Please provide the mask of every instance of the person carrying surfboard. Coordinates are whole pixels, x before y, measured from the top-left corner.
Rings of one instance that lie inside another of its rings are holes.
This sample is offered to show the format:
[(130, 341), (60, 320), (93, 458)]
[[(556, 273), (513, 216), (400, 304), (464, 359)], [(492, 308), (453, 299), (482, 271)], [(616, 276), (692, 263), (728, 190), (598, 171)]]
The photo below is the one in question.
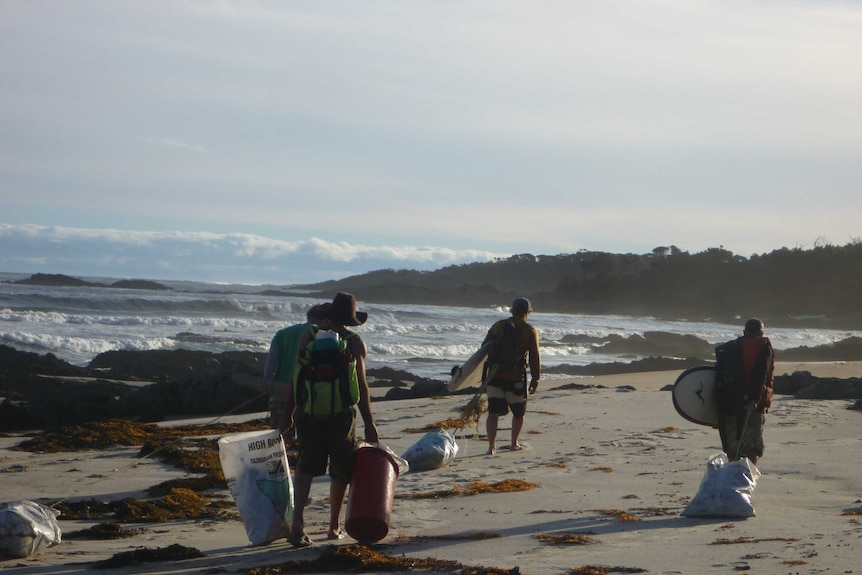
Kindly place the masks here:
[(759, 319), (753, 318), (746, 321), (743, 336), (720, 345), (715, 349), (716, 361), (716, 401), (718, 409), (718, 426), (723, 450), (731, 461), (746, 457), (755, 465), (764, 452), (763, 430), (766, 413), (770, 407), (773, 394), (775, 354), (770, 341), (764, 334), (764, 323)]
[[(490, 328), (482, 344), (491, 343), (486, 364), (485, 388), (488, 399), (488, 414), (486, 428), (489, 445), (487, 454), (491, 455), (496, 452), (496, 438), (500, 416), (504, 416), (511, 410), (513, 419), (509, 449), (514, 450), (524, 449), (518, 440), (524, 422), (528, 392), (533, 395), (538, 387), (541, 368), (538, 331), (526, 321), (533, 309), (528, 299), (520, 297), (514, 300), (510, 309), (511, 317), (497, 322)], [(530, 373), (529, 389), (525, 380), (528, 366)]]

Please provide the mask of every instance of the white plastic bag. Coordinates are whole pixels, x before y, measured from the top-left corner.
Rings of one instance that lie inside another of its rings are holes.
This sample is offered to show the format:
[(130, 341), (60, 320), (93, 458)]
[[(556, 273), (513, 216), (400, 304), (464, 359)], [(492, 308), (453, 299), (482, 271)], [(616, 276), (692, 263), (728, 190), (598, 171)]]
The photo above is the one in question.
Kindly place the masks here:
[(225, 435), (218, 440), (219, 456), (227, 484), (236, 503), (248, 537), (252, 545), (262, 545), (287, 536), (293, 514), (293, 487), (283, 439), (278, 430), (265, 430)]
[(384, 451), (390, 456), (395, 465), (398, 476), (402, 476), (407, 473), (410, 469), (409, 463), (403, 458), (395, 454), (395, 452), (388, 446), (382, 443), (378, 443), (374, 444), (363, 441), (358, 441), (356, 444), (356, 450), (366, 446), (375, 447)]
[(458, 451), (458, 446), (454, 438), (448, 431), (438, 428), (427, 433), (417, 442), (406, 450), (402, 456), (407, 462), (411, 471), (421, 471), (435, 469), (449, 464), (454, 458)]
[(20, 558), (27, 557), (42, 548), (61, 543), (61, 531), (57, 521), (60, 512), (30, 500), (23, 500), (14, 502), (0, 504), (0, 554)]
[(754, 465), (746, 458), (731, 462), (725, 453), (719, 453), (710, 458), (707, 464), (707, 470), (701, 482), (698, 492), (681, 514), (687, 517), (747, 518), (755, 516), (755, 510), (751, 501), (760, 473)]

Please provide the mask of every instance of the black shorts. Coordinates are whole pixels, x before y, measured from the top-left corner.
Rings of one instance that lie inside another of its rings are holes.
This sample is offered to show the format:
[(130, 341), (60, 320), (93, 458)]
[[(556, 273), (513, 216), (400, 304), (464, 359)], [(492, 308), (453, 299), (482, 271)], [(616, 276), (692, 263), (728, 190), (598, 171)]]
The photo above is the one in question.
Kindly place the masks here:
[(350, 482), (354, 455), (356, 434), (356, 410), (352, 410), (326, 419), (314, 419), (304, 415), (298, 427), (299, 451), (296, 468), (296, 472), (315, 476), (319, 476), (326, 473), (328, 463), (330, 478), (340, 481), (346, 484)]

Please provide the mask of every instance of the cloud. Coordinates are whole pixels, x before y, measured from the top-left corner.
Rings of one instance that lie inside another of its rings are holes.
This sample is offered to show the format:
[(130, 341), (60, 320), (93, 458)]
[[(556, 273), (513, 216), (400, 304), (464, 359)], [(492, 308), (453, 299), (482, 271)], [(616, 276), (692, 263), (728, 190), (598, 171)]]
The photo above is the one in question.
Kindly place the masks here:
[(171, 231), (163, 232), (31, 225), (0, 224), (0, 271), (26, 273), (60, 273), (79, 276), (133, 277), (151, 279), (196, 280), (247, 283), (311, 283), (390, 267), (426, 270), (447, 265), (489, 260), (509, 255), (478, 250), (454, 250), (445, 248), (400, 246), (376, 246), (329, 241), (316, 237), (300, 241), (284, 241), (252, 234)]
[(207, 151), (204, 147), (187, 143), (169, 138), (160, 138), (150, 137), (143, 140), (146, 143), (171, 148), (179, 149), (188, 151), (206, 153)]
[[(354, 273), (363, 266), (435, 266), (493, 253), (561, 253), (585, 249), (642, 253), (669, 243), (691, 251), (721, 245), (745, 255), (805, 243), (824, 235), (839, 242), (857, 232), (862, 174), (862, 76), (852, 73), (862, 46), (862, 8), (855, 2), (798, 0), (731, 3), (678, 0), (607, 0), (391, 3), (220, 0), (216, 2), (0, 2), (1, 66), (5, 73), (0, 99), (0, 178), (5, 222), (68, 226), (20, 251), (38, 258), (49, 242), (72, 270), (93, 267), (81, 245), (135, 273), (181, 273), (185, 269), (249, 278), (305, 275)], [(216, 230), (223, 233), (145, 232), (141, 230)]]

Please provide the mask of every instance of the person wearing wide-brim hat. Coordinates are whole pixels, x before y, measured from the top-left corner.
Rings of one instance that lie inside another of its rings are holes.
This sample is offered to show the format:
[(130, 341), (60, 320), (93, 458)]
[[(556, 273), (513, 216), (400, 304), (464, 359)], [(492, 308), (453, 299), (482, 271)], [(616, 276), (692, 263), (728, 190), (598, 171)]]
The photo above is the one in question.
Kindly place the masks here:
[[(325, 474), (328, 465), (330, 480), (330, 521), (327, 539), (343, 539), (346, 535), (340, 526), (340, 514), (352, 470), (354, 449), (356, 441), (356, 407), (363, 420), (365, 442), (372, 444), (379, 444), (379, 436), (371, 410), (370, 396), (365, 371), (367, 348), (361, 337), (347, 328), (365, 324), (368, 313), (357, 311), (355, 298), (351, 293), (339, 292), (330, 303), (323, 304), (320, 310), (325, 319), (319, 325), (320, 329), (333, 332), (347, 342), (347, 348), (355, 366), (355, 383), (358, 387), (358, 404), (324, 419), (314, 419), (297, 406), (299, 421), (295, 422), (300, 444), (294, 479), (294, 515), (288, 540), (294, 547), (303, 547), (313, 544), (304, 530), (304, 508), (307, 502), (313, 478)], [(299, 349), (304, 351), (315, 337), (307, 333), (300, 342)], [(295, 380), (294, 386), (305, 385)]]
[(352, 294), (344, 292), (338, 292), (331, 303), (322, 304), (321, 311), (334, 324), (338, 326), (359, 326), (363, 324), (367, 321), (367, 313), (357, 311), (355, 298)]

